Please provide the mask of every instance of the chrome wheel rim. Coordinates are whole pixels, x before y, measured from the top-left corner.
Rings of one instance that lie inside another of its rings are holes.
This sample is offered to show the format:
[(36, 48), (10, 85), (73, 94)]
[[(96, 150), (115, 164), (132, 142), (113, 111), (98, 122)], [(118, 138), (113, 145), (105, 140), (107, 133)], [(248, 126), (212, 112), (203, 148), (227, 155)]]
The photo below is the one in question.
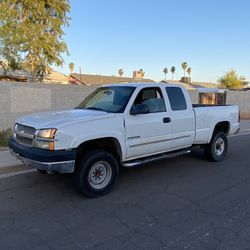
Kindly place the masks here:
[(102, 189), (106, 187), (109, 183), (111, 179), (112, 175), (112, 170), (111, 166), (108, 162), (104, 161), (99, 161), (92, 165), (89, 172), (88, 179), (90, 186), (95, 189)]
[(225, 143), (223, 139), (222, 138), (218, 138), (215, 143), (214, 150), (215, 148), (215, 153), (217, 156), (221, 156), (223, 154), (225, 147)]

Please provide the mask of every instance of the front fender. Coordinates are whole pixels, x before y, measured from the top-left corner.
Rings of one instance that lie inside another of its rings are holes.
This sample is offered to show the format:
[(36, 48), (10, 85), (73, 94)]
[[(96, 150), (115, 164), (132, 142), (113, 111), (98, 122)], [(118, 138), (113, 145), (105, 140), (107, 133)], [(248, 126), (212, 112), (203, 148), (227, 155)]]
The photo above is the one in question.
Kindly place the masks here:
[(82, 143), (87, 142), (92, 140), (108, 138), (112, 138), (116, 139), (120, 146), (122, 155), (122, 160), (124, 160), (126, 156), (126, 143), (122, 134), (118, 133), (115, 133), (112, 131), (104, 133), (101, 134), (97, 133), (89, 134), (85, 136), (82, 136), (74, 139), (72, 143), (72, 148), (76, 148), (80, 146)]

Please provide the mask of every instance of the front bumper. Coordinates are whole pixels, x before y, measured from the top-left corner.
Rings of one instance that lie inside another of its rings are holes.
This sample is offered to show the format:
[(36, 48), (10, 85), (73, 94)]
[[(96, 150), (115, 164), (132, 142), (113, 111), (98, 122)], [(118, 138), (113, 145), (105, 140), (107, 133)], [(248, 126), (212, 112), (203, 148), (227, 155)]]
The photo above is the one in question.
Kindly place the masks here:
[(37, 169), (46, 171), (50, 172), (51, 171), (55, 171), (61, 173), (73, 173), (75, 168), (76, 150), (73, 149), (69, 150), (58, 150), (52, 151), (35, 148), (28, 147), (20, 144), (15, 141), (12, 136), (9, 140), (9, 146), (11, 154), (15, 156), (15, 157), (23, 162), (26, 166), (30, 166)]

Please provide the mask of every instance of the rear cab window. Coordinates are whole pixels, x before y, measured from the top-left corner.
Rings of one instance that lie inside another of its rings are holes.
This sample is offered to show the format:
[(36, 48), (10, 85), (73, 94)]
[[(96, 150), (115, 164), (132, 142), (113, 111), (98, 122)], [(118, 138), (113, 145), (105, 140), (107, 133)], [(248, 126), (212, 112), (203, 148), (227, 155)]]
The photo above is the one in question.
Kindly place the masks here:
[(165, 88), (167, 93), (170, 104), (172, 110), (175, 111), (187, 110), (187, 105), (185, 97), (181, 88), (179, 87), (167, 87)]

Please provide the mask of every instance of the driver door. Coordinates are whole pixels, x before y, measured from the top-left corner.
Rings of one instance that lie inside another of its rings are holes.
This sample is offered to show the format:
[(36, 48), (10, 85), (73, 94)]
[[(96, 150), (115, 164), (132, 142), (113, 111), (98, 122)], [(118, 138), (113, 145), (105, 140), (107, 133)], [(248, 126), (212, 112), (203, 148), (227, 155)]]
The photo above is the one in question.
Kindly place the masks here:
[(166, 109), (165, 101), (163, 97), (161, 88), (157, 87), (150, 87), (148, 88), (144, 88), (140, 90), (135, 99), (131, 107), (130, 111), (134, 109), (136, 105), (141, 104), (147, 104), (149, 113), (143, 114), (136, 114), (132, 116), (133, 112), (129, 112), (126, 116), (125, 123), (126, 140), (127, 152), (127, 160), (135, 158), (139, 156), (142, 157), (159, 153), (164, 152), (170, 150), (171, 142), (171, 126), (169, 114)]

